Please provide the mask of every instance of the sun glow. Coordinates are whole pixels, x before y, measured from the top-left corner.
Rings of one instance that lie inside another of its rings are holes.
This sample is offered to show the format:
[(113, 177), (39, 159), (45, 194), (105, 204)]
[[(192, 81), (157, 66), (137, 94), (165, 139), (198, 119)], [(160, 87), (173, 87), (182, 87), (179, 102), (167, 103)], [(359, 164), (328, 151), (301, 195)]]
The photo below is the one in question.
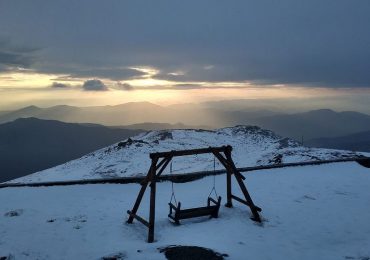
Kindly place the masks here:
[[(339, 97), (348, 95), (348, 91), (344, 89), (322, 88), (280, 85), (255, 85), (251, 82), (185, 82), (156, 79), (155, 76), (161, 71), (151, 67), (133, 67), (133, 69), (143, 72), (143, 76), (119, 82), (128, 84), (130, 88), (121, 88), (117, 82), (109, 79), (99, 79), (108, 87), (108, 91), (84, 91), (81, 86), (88, 78), (74, 78), (66, 74), (45, 74), (27, 70), (17, 70), (0, 73), (0, 92), (2, 99), (0, 110), (19, 108), (31, 104), (43, 106), (50, 106), (64, 104), (79, 106), (114, 105), (129, 102), (147, 101), (162, 105), (169, 105), (179, 103), (193, 103), (216, 100), (239, 99), (248, 99), (319, 98), (325, 96)], [(66, 84), (67, 88), (53, 88), (49, 87), (55, 82)], [(369, 95), (369, 90), (357, 90), (357, 95)]]
[(5, 88), (32, 88), (43, 89), (47, 86), (50, 86), (52, 83), (57, 81), (61, 83), (72, 84), (77, 84), (81, 83), (81, 80), (77, 80), (68, 78), (69, 75), (57, 74), (49, 74), (39, 73), (31, 71), (24, 71), (26, 72), (19, 71), (14, 72), (8, 72), (0, 73), (0, 88), (4, 89)]

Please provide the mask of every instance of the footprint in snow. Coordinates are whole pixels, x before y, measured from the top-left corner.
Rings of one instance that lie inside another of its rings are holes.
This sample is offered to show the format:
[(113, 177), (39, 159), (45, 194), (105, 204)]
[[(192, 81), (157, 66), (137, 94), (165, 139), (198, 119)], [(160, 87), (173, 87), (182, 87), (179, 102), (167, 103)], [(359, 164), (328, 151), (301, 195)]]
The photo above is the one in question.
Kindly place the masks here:
[(316, 200), (316, 198), (308, 195), (305, 195), (301, 197), (302, 198), (296, 199), (293, 201), (299, 203), (300, 203), (304, 202), (301, 200)]
[(350, 194), (348, 193), (343, 191), (335, 190), (334, 192), (336, 193), (334, 194), (346, 196)]
[(122, 260), (126, 258), (126, 252), (122, 251), (123, 252), (119, 252), (107, 255), (100, 258), (98, 259), (101, 260)]
[(19, 216), (23, 214), (23, 209), (15, 209), (17, 210), (12, 210), (8, 212), (7, 212), (3, 215), (6, 217), (14, 217)]
[(315, 200), (317, 199), (313, 197), (308, 195), (304, 195), (303, 198), (304, 199)]

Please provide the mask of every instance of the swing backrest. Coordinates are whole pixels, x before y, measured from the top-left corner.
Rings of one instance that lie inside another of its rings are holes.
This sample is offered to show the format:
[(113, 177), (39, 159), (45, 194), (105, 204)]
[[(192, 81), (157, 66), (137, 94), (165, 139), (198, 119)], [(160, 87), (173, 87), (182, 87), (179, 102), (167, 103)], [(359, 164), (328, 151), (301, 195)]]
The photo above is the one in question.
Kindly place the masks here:
[(208, 197), (207, 202), (207, 206), (203, 207), (190, 208), (186, 209), (181, 209), (181, 202), (178, 202), (178, 205), (176, 206), (171, 203), (169, 203), (170, 209), (169, 218), (170, 218), (175, 221), (175, 223), (179, 224), (179, 220), (184, 219), (193, 218), (197, 217), (208, 216), (216, 218), (218, 217), (218, 214), (221, 203), (221, 197), (219, 196), (217, 200), (217, 201), (210, 197)]

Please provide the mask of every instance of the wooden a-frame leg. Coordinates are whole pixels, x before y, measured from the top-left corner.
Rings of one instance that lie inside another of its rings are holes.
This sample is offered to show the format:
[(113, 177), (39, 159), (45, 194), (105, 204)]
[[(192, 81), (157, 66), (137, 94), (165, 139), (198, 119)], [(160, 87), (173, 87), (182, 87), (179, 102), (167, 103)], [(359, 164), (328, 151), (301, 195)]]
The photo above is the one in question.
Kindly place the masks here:
[(248, 204), (252, 212), (253, 216), (252, 220), (259, 222), (261, 222), (261, 220), (260, 216), (258, 212), (258, 207), (256, 207), (242, 179), (242, 175), (240, 173), (237, 169), (232, 159), (231, 155), (231, 151), (227, 151), (226, 153), (225, 151), (225, 155), (229, 165), (230, 165), (234, 172), (234, 175), (239, 185)]
[(227, 160), (218, 152), (213, 152), (214, 155), (225, 168), (227, 171), (226, 177), (227, 189), (227, 202), (225, 205), (225, 206), (230, 208), (233, 206), (232, 203), (232, 189), (231, 178), (232, 173), (233, 173)]
[(237, 181), (243, 193), (245, 198), (248, 203), (253, 215), (252, 221), (253, 220), (259, 222), (261, 222), (261, 219), (256, 206), (254, 204), (244, 183), (240, 176), (236, 174), (234, 174)]
[(150, 204), (149, 223), (148, 242), (148, 243), (152, 243), (154, 240), (154, 236), (155, 218), (155, 206), (156, 188), (156, 180), (152, 180), (151, 184), (150, 185), (151, 190), (150, 193)]
[(132, 215), (130, 215), (127, 221), (127, 223), (133, 223), (134, 217), (132, 216), (135, 215), (136, 214), (142, 200), (142, 199), (147, 187), (150, 180), (151, 179), (152, 169), (155, 169), (157, 162), (157, 160), (152, 160), (151, 166), (145, 179), (140, 190), (137, 198), (133, 207), (131, 211)]
[(232, 203), (232, 192), (231, 177), (231, 173), (228, 169), (227, 172), (226, 176), (227, 180), (227, 201), (225, 205), (227, 207), (231, 208), (233, 206)]
[[(138, 195), (138, 196), (133, 207), (131, 211), (131, 213), (136, 214), (136, 213), (138, 209), (144, 194), (148, 185), (148, 184), (147, 180), (145, 183), (143, 183)], [(133, 223), (134, 218), (131, 214), (126, 222), (130, 224)]]

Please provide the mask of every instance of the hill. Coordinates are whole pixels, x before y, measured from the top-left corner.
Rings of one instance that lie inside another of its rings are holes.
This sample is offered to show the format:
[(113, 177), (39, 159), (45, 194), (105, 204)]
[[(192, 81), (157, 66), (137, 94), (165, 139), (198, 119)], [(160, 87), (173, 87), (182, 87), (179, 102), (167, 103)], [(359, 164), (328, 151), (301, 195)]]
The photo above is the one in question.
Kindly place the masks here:
[(34, 118), (23, 118), (0, 125), (0, 182), (16, 178), (60, 164), (79, 157), (85, 154), (131, 136), (138, 134), (142, 130), (112, 129), (102, 126), (86, 126), (78, 124), (67, 123), (51, 120), (42, 120)]
[[(270, 131), (254, 126), (238, 126), (213, 130), (167, 130), (146, 132), (93, 152), (73, 161), (11, 181), (14, 182), (33, 182), (90, 179), (101, 178), (136, 176), (145, 175), (150, 165), (149, 154), (153, 152), (173, 150), (190, 149), (214, 146), (231, 145), (233, 149), (233, 158), (237, 167), (241, 167), (270, 164), (344, 158), (357, 156), (358, 154), (351, 152), (303, 147), (298, 143), (290, 139), (281, 137)], [(173, 158), (173, 172), (167, 171), (163, 174), (173, 174), (197, 171), (213, 170), (213, 157), (208, 154), (195, 156), (179, 157)], [(217, 162), (216, 169), (223, 169)]]
[(340, 112), (336, 112), (329, 109), (321, 109), (302, 113), (279, 115), (257, 118), (254, 122), (260, 126), (271, 130), (277, 133), (300, 141), (302, 137), (306, 140), (324, 137), (336, 137), (355, 133), (363, 131), (370, 130), (370, 116), (365, 114), (351, 111)]
[(357, 151), (370, 152), (370, 131), (364, 131), (366, 132), (362, 132), (354, 134), (343, 136), (332, 138), (321, 138), (309, 140), (306, 144), (313, 147), (321, 147), (326, 148), (339, 149)]

